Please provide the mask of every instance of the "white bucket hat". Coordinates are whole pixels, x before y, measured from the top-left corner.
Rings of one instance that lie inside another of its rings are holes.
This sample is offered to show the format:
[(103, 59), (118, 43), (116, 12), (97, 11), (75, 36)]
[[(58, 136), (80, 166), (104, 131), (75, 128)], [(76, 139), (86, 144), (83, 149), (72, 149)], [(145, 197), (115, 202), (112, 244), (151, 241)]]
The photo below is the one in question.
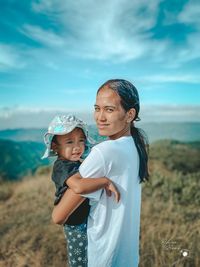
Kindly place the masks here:
[(51, 143), (54, 135), (64, 135), (69, 133), (75, 129), (77, 127), (82, 129), (86, 137), (86, 147), (90, 149), (95, 143), (95, 141), (90, 137), (89, 136), (87, 126), (85, 122), (78, 118), (74, 115), (57, 115), (59, 116), (55, 116), (53, 120), (51, 121), (49, 125), (48, 130), (44, 135), (44, 142), (46, 146), (46, 150), (43, 156), (42, 155), (42, 159), (49, 157), (57, 156), (53, 150), (51, 148)]

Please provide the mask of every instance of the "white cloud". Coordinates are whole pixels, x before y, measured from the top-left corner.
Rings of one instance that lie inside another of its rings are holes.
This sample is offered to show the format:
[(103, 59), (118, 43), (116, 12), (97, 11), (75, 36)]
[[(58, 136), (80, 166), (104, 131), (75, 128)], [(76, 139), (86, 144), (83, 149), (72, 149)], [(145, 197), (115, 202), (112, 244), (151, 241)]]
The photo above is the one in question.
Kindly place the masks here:
[(81, 118), (89, 124), (93, 124), (94, 123), (92, 113), (92, 111), (86, 110), (82, 111), (78, 110), (75, 111), (71, 109), (54, 109), (48, 108), (44, 109), (38, 108), (31, 108), (20, 106), (16, 107), (10, 108), (0, 108), (0, 129), (19, 128), (41, 128), (45, 127), (46, 128), (53, 117), (59, 114), (74, 114), (79, 117)]
[(25, 24), (21, 30), (20, 31), (30, 38), (31, 38), (43, 44), (52, 47), (57, 48), (64, 47), (62, 46), (66, 43), (65, 42), (60, 36), (49, 30), (45, 30), (40, 27), (35, 25), (31, 25)]
[(172, 75), (166, 74), (162, 74), (147, 76), (142, 77), (142, 81), (148, 82), (159, 83), (167, 83), (172, 82), (176, 83), (179, 82), (184, 83), (199, 84), (200, 82), (200, 76), (195, 74), (186, 74), (182, 73), (184, 74), (178, 74)]
[(166, 122), (164, 121), (171, 122), (200, 122), (200, 106), (178, 105), (155, 105), (149, 106), (151, 105), (146, 105), (141, 107), (140, 117), (142, 122)]
[(185, 53), (181, 56), (183, 56), (183, 59), (187, 60), (191, 60), (195, 59), (200, 58), (200, 51), (199, 47), (200, 39), (200, 30), (199, 32), (190, 34), (187, 39), (188, 43), (188, 47), (183, 51)]
[[(46, 15), (53, 21), (55, 21), (65, 29), (62, 33), (62, 37), (53, 34), (46, 30), (37, 30), (37, 36), (31, 32), (32, 37), (39, 41), (40, 31), (45, 38), (40, 40), (43, 44), (51, 46), (54, 45), (54, 40), (63, 46), (63, 52), (81, 58), (87, 58), (99, 60), (110, 60), (113, 62), (124, 62), (141, 58), (145, 58), (153, 62), (165, 63), (166, 67), (178, 67), (183, 63), (200, 57), (200, 51), (198, 47), (199, 39), (199, 34), (192, 33), (188, 33), (187, 42), (178, 47), (174, 47), (173, 42), (169, 39), (161, 39), (157, 40), (152, 38), (151, 29), (156, 25), (158, 16), (160, 0), (153, 1), (143, 0), (139, 1), (135, 0), (129, 1), (130, 0), (117, 1), (113, 0), (105, 1), (74, 1), (49, 0), (33, 3), (32, 7), (35, 12), (41, 12)], [(192, 2), (187, 4), (177, 17), (174, 16), (172, 11), (168, 16), (173, 15), (173, 22), (194, 23), (198, 26), (200, 16), (197, 16), (199, 8), (195, 3)]]
[(15, 47), (11, 45), (0, 43), (0, 71), (3, 71), (9, 69), (16, 69), (23, 68), (25, 65), (25, 63), (23, 59), (22, 52), (18, 49)]
[[(151, 31), (157, 24), (159, 9), (161, 0), (150, 1), (146, 0), (117, 0), (104, 0), (100, 1), (84, 0), (71, 1), (54, 0), (32, 1), (32, 11), (36, 14), (46, 16), (53, 26), (60, 30), (57, 33), (54, 27), (48, 28), (41, 25), (27, 23), (18, 28), (19, 32), (24, 34), (27, 37), (41, 44), (41, 48), (25, 47), (26, 53), (23, 60), (19, 60), (19, 52), (12, 48), (10, 52), (8, 48), (3, 50), (3, 56), (0, 54), (0, 69), (5, 67), (10, 68), (18, 66), (23, 67), (27, 59), (38, 61), (53, 69), (58, 70), (62, 63), (68, 59), (68, 56), (86, 59), (103, 60), (110, 61), (113, 63), (125, 62), (142, 58), (152, 62), (165, 63), (165, 67), (178, 67), (182, 64), (200, 57), (200, 51), (199, 47), (200, 36), (199, 32), (188, 33), (187, 40), (178, 47), (174, 47), (173, 42), (169, 39), (154, 39), (152, 35)], [(200, 7), (191, 0), (175, 19), (174, 15), (172, 21), (195, 25), (199, 30), (199, 18), (198, 14)]]
[[(193, 27), (193, 30), (187, 33), (186, 40), (185, 40), (183, 45), (174, 51), (171, 48), (171, 55), (172, 55), (170, 59), (172, 63), (175, 67), (179, 66), (184, 63), (188, 62), (195, 59), (199, 59), (200, 57), (200, 51), (199, 47), (200, 37), (200, 8), (199, 1), (192, 0), (187, 3), (178, 15), (177, 18), (177, 22), (185, 24), (185, 26), (189, 26)], [(172, 57), (176, 59), (173, 63)]]
[(178, 17), (179, 22), (185, 23), (188, 24), (192, 24), (199, 28), (200, 28), (200, 6), (199, 1), (191, 0), (184, 6), (184, 8), (180, 13)]
[(51, 15), (54, 10), (56, 15), (59, 11), (61, 12), (66, 5), (67, 3), (67, 1), (53, 0), (55, 1), (49, 0), (44, 0), (46, 1), (42, 1), (32, 2), (32, 8), (34, 11), (39, 13), (40, 12), (49, 13), (50, 11)]
[(48, 16), (53, 21), (55, 21), (63, 27), (66, 31), (62, 31), (62, 37), (56, 35), (49, 31), (37, 28), (30, 25), (26, 25), (27, 34), (38, 41), (50, 46), (59, 44), (63, 45), (63, 51), (79, 57), (103, 60), (110, 59), (114, 61), (126, 61), (139, 58), (143, 56), (154, 57), (163, 52), (167, 44), (167, 41), (152, 41), (149, 33), (147, 33), (156, 23), (160, 0), (152, 1), (145, 0), (139, 1), (113, 1), (115, 0), (96, 2), (98, 1), (57, 1), (50, 0), (33, 3), (32, 7), (35, 12), (41, 12)]
[[(0, 129), (15, 128), (36, 128), (47, 127), (49, 123), (55, 115), (62, 114), (74, 114), (79, 117), (85, 121), (89, 124), (94, 124), (94, 122), (92, 110), (81, 110), (57, 109), (53, 109), (49, 108), (47, 109), (22, 107), (18, 107), (8, 108), (0, 108)], [(141, 106), (141, 110), (140, 114), (141, 122), (200, 122), (200, 106), (187, 106), (165, 105), (145, 105)]]

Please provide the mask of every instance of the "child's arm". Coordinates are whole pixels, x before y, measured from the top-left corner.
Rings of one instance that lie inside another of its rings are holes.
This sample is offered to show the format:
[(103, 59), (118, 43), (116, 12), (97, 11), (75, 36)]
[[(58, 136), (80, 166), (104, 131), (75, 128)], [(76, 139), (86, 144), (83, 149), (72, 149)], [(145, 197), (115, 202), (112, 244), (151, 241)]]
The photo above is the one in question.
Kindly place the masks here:
[(91, 193), (100, 189), (105, 188), (107, 193), (109, 192), (113, 192), (115, 196), (117, 202), (118, 202), (120, 198), (120, 194), (118, 190), (114, 184), (111, 180), (105, 177), (97, 178), (82, 178), (79, 172), (71, 176), (66, 180), (66, 184), (77, 194), (86, 194)]
[(103, 188), (109, 185), (110, 181), (109, 179), (105, 177), (99, 178), (85, 178), (84, 181), (79, 173), (80, 172), (78, 172), (66, 179), (66, 184), (77, 194), (84, 194), (91, 193), (98, 190)]
[(59, 224), (64, 224), (64, 223), (68, 218), (81, 204), (85, 199), (85, 198), (79, 195), (74, 193), (71, 189), (67, 189), (69, 190), (66, 190), (61, 199), (59, 203), (55, 206), (54, 207), (52, 214), (52, 219), (54, 223)]

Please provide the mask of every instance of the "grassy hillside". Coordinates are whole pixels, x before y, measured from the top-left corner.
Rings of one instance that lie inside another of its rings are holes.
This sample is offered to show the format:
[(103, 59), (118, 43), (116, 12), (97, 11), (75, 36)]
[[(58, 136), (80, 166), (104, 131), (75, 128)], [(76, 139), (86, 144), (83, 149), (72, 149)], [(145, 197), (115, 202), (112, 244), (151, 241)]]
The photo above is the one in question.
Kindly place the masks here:
[[(171, 141), (159, 142), (152, 145), (150, 151), (150, 161), (151, 181), (143, 185), (141, 218), (140, 267), (200, 267), (200, 248), (199, 244), (200, 236), (200, 215), (199, 210), (200, 200), (199, 185), (200, 173), (198, 169), (198, 164), (197, 157), (199, 158), (199, 143), (192, 143), (188, 144)], [(54, 189), (50, 179), (50, 172), (49, 168), (43, 167), (33, 177), (27, 177), (23, 181), (12, 183), (5, 182), (0, 185), (0, 207), (1, 211), (0, 224), (0, 231), (1, 235), (0, 244), (0, 267), (23, 267), (27, 266), (42, 267), (58, 267), (65, 266), (66, 256), (64, 239), (61, 226), (54, 225), (51, 221), (52, 197), (54, 193)], [(180, 167), (185, 163), (185, 167), (183, 172)], [(188, 256), (184, 257), (182, 252), (187, 252)]]
[(49, 266), (56, 267), (65, 266), (65, 245), (61, 227), (53, 224), (50, 217), (52, 206), (52, 198), (54, 191), (54, 189), (47, 174), (43, 175), (37, 175), (33, 177), (28, 177), (23, 181), (16, 183), (8, 183), (1, 185), (0, 194), (4, 195), (2, 200), (0, 202), (1, 215), (0, 220), (0, 233), (1, 237), (0, 244), (0, 267), (23, 267), (27, 266), (42, 267)]
[[(188, 144), (175, 141), (166, 140), (157, 142), (152, 145), (150, 149), (150, 159), (151, 181), (143, 186), (143, 194), (141, 223), (141, 267), (146, 266), (166, 267), (170, 266), (187, 267), (196, 267), (200, 266), (200, 249), (199, 245), (200, 235), (200, 214), (199, 210), (200, 200), (200, 193), (198, 189), (200, 176), (199, 161), (200, 155), (199, 142), (188, 143)], [(186, 258), (182, 254), (184, 250), (189, 253)]]

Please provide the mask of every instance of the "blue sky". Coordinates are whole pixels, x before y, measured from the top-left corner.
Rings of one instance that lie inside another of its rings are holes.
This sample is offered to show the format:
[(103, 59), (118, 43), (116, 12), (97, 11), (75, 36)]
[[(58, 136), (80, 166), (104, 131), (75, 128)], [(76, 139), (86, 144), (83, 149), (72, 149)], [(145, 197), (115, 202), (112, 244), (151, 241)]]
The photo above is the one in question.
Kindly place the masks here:
[(85, 0), (69, 1), (59, 0), (31, 1), (1, 0), (0, 21), (0, 122), (7, 122), (6, 127), (13, 123), (12, 116), (19, 114), (23, 116), (29, 113), (33, 115), (41, 112), (64, 111), (91, 112), (95, 99), (96, 89), (109, 78), (125, 78), (134, 83), (138, 89), (140, 94), (144, 117), (155, 111), (160, 112), (170, 120), (169, 111), (180, 115), (176, 118), (183, 120), (183, 116), (190, 120), (199, 120), (200, 92), (200, 1), (189, 1), (131, 0), (107, 0), (97, 1)]

